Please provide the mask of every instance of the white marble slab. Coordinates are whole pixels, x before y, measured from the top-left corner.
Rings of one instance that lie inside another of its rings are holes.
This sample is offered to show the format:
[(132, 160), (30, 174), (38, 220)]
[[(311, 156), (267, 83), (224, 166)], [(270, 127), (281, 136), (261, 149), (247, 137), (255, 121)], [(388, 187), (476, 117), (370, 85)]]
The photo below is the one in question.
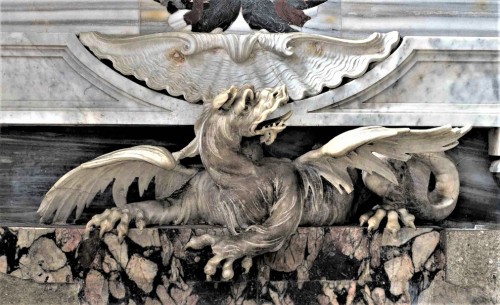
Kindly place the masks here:
[[(151, 20), (156, 20), (156, 24), (161, 23), (162, 15), (151, 11), (155, 2), (148, 0), (149, 5), (142, 5), (145, 13), (141, 16), (140, 0), (92, 0), (82, 0), (78, 1), (68, 0), (0, 0), (0, 24), (3, 32), (29, 32), (78, 33), (88, 31), (99, 31), (104, 33), (125, 35), (140, 34), (141, 18), (144, 19), (143, 26), (150, 27)], [(168, 13), (164, 7), (156, 3), (164, 13)]]
[[(405, 37), (399, 47), (394, 53), (363, 76), (340, 87), (307, 99), (292, 102), (275, 114), (279, 115), (291, 109), (294, 113), (288, 124), (294, 126), (383, 125), (390, 126), (435, 126), (445, 124), (461, 125), (470, 124), (479, 127), (500, 127), (499, 68), (500, 38), (442, 37)], [(146, 88), (128, 79), (105, 65), (84, 48), (74, 34), (9, 33), (1, 36), (3, 65), (2, 70), (2, 96), (0, 107), (0, 124), (71, 124), (95, 125), (121, 124), (130, 125), (191, 125), (202, 110), (200, 104), (191, 104), (179, 99)]]
[(489, 1), (465, 0), (456, 1), (450, 0), (385, 0), (380, 1), (362, 0), (341, 0), (341, 30), (344, 37), (364, 35), (368, 32), (377, 31), (383, 32), (396, 30), (403, 36), (477, 36), (489, 36), (496, 37), (499, 33), (499, 2), (495, 0)]
[(201, 106), (187, 103), (181, 100), (154, 91), (135, 83), (108, 67), (92, 55), (80, 42), (74, 34), (22, 33), (4, 33), (0, 39), (2, 64), (0, 70), (1, 79), (0, 124), (37, 124), (59, 125), (63, 124), (102, 125), (116, 124), (135, 125), (165, 125), (192, 124), (201, 110)]
[(295, 115), (290, 119), (289, 124), (298, 126), (349, 125), (371, 125), (376, 124), (398, 126), (433, 126), (445, 124), (461, 125), (470, 124), (483, 127), (500, 126), (500, 100), (499, 96), (500, 72), (500, 38), (443, 37), (405, 37), (396, 51), (390, 56), (362, 77), (320, 95), (289, 104), (276, 116), (293, 109)]

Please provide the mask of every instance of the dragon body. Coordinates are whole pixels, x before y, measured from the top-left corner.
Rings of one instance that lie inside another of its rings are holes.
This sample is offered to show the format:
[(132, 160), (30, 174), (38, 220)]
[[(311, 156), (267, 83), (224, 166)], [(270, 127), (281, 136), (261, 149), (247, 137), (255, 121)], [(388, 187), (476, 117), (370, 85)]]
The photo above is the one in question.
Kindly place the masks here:
[[(113, 196), (117, 207), (94, 216), (86, 228), (100, 227), (101, 235), (117, 227), (120, 239), (126, 234), (131, 220), (138, 226), (169, 224), (210, 224), (226, 226), (231, 234), (227, 236), (204, 235), (192, 238), (187, 246), (196, 249), (211, 245), (214, 256), (205, 265), (206, 276), (213, 276), (219, 264), (223, 264), (222, 278), (229, 279), (234, 275), (232, 266), (235, 259), (244, 258), (243, 266), (249, 267), (253, 256), (278, 250), (296, 230), (299, 225), (328, 225), (344, 223), (356, 212), (359, 200), (355, 200), (354, 188), (364, 184), (370, 191), (382, 197), (383, 204), (374, 211), (361, 217), (361, 222), (367, 222), (370, 229), (376, 229), (384, 216), (388, 217), (387, 228), (395, 232), (400, 228), (398, 219), (408, 226), (413, 226), (414, 215), (426, 220), (442, 220), (452, 212), (457, 200), (459, 183), (457, 171), (453, 163), (443, 152), (455, 146), (458, 140), (470, 128), (452, 128), (448, 126), (416, 131), (405, 128), (362, 127), (337, 136), (320, 148), (309, 152), (294, 160), (271, 158), (251, 159), (240, 149), (243, 137), (261, 136), (261, 143), (271, 144), (284, 127), (290, 113), (268, 122), (268, 116), (289, 100), (284, 87), (256, 92), (250, 87), (232, 87), (204, 105), (204, 111), (195, 125), (196, 138), (183, 149), (172, 154), (163, 148), (143, 146), (113, 152), (83, 164), (61, 178), (47, 194), (38, 211), (43, 222), (65, 222), (75, 209), (77, 218), (98, 192), (103, 190), (113, 181)], [(137, 176), (141, 193), (155, 177), (157, 200), (126, 203), (127, 188)], [(200, 171), (181, 166), (180, 160), (197, 155), (201, 157), (204, 169)], [(363, 170), (362, 183), (353, 169)], [(435, 186), (429, 190), (432, 173), (435, 178)]]

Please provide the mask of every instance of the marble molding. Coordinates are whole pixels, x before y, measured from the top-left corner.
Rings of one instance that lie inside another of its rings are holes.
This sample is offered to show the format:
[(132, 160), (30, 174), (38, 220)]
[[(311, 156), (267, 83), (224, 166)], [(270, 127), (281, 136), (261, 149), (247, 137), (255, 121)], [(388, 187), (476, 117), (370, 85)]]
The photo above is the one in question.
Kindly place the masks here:
[(159, 3), (152, 0), (99, 0), (74, 2), (70, 0), (43, 0), (39, 1), (27, 0), (1, 0), (0, 23), (3, 32), (25, 32), (48, 33), (79, 33), (85, 31), (97, 31), (109, 34), (126, 35), (133, 35), (169, 31), (174, 30), (166, 23), (169, 14), (165, 7)]
[(4, 33), (1, 37), (1, 78), (2, 97), (0, 103), (0, 124), (47, 124), (51, 125), (70, 124), (86, 125), (93, 124), (106, 125), (113, 124), (136, 125), (161, 124), (191, 124), (195, 119), (188, 114), (199, 112), (199, 107), (148, 89), (128, 80), (102, 63), (86, 50), (74, 34), (32, 33)]
[[(343, 0), (329, 0), (319, 5), (303, 11), (310, 19), (301, 27), (294, 27), (295, 30), (311, 33), (345, 37), (365, 37), (375, 31), (384, 32), (397, 30), (404, 36), (474, 36), (479, 37), (498, 36), (498, 1), (476, 1), (472, 0), (452, 1), (429, 0), (417, 2), (409, 0), (387, 1)], [(74, 1), (66, 0), (36, 1), (30, 0), (1, 0), (0, 23), (4, 32), (44, 32), (77, 33), (84, 31), (97, 31), (108, 34), (141, 34), (172, 31), (167, 19), (171, 16), (166, 7), (158, 3), (169, 1), (137, 0), (114, 1), (110, 0), (81, 1), (76, 5)], [(236, 22), (231, 27), (237, 30), (249, 28), (243, 18), (238, 18)], [(269, 12), (262, 10), (257, 14), (260, 19), (267, 19)], [(215, 14), (214, 18), (222, 18)]]
[[(436, 37), (404, 37), (400, 45), (392, 54), (361, 77), (342, 86), (316, 96), (293, 102), (277, 111), (276, 116), (292, 109), (294, 116), (287, 122), (291, 126), (327, 126), (338, 125), (361, 126), (367, 125), (406, 126), (434, 126), (442, 124), (464, 125), (471, 124), (476, 127), (500, 127), (500, 108), (498, 93), (500, 74), (496, 67), (499, 61), (500, 38)], [(193, 124), (202, 107), (147, 89), (120, 75), (98, 60), (86, 50), (73, 34), (3, 33), (1, 41), (3, 97), (0, 106), (0, 124), (47, 124), (70, 125), (120, 124), (129, 125), (164, 125)], [(31, 89), (43, 89), (51, 86), (60, 88), (57, 93)], [(65, 91), (72, 100), (61, 96)], [(56, 65), (47, 65), (54, 60)]]
[(389, 57), (363, 76), (340, 87), (314, 97), (292, 103), (280, 110), (276, 115), (292, 110), (295, 114), (288, 124), (293, 125), (321, 126), (325, 124), (346, 125), (364, 125), (377, 124), (393, 126), (433, 126), (441, 124), (463, 125), (468, 124), (479, 127), (491, 127), (500, 126), (500, 109), (499, 96), (500, 70), (497, 68), (500, 60), (500, 38), (404, 37), (400, 46)]
[(400, 32), (402, 36), (458, 36), (481, 37), (497, 37), (499, 33), (498, 21), (499, 15), (499, 1), (486, 1), (464, 0), (458, 1), (442, 0), (427, 0), (423, 1), (403, 0), (380, 1), (360, 0), (341, 0), (341, 16), (337, 17), (341, 19), (341, 31), (343, 36), (359, 36), (371, 31), (379, 31), (396, 30)]

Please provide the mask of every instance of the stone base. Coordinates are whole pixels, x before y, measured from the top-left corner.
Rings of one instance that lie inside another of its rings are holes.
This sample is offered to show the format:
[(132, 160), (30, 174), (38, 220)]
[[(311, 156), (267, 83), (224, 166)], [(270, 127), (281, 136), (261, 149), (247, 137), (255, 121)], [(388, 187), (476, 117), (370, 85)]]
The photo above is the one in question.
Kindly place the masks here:
[[(209, 247), (200, 251), (183, 251), (184, 246), (192, 236), (208, 233), (217, 234), (227, 233), (224, 229), (208, 227), (131, 230), (123, 243), (119, 243), (116, 235), (108, 233), (101, 240), (96, 232), (84, 241), (82, 228), (24, 228), (0, 227), (0, 272), (8, 275), (0, 275), (0, 304), (148, 304), (368, 304), (434, 304), (457, 303), (496, 304), (499, 300), (496, 278), (500, 264), (498, 257), (498, 231), (467, 231), (469, 239), (474, 234), (482, 234), (484, 243), (468, 244), (463, 253), (457, 245), (459, 231), (443, 231), (429, 228), (403, 229), (394, 237), (389, 233), (367, 233), (365, 228), (353, 227), (301, 228), (280, 251), (254, 258), (254, 264), (249, 273), (244, 274), (240, 263), (236, 263), (235, 280), (228, 282), (220, 281), (220, 270), (207, 282), (202, 268), (212, 255)], [(483, 274), (476, 274), (483, 282), (483, 291), (472, 282), (465, 285), (447, 279), (460, 279), (460, 273), (469, 274), (472, 270), (466, 266), (476, 266)], [(477, 244), (485, 253), (477, 263), (471, 254)], [(465, 259), (460, 267), (452, 267), (459, 258)], [(445, 252), (452, 263), (446, 267)]]

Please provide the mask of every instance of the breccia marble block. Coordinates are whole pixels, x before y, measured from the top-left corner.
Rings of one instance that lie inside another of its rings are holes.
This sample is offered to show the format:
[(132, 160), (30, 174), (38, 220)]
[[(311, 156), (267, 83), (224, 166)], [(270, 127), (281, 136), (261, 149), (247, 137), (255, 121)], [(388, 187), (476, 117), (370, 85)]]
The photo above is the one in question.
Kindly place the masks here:
[[(302, 227), (280, 251), (255, 258), (249, 273), (243, 274), (241, 265), (237, 264), (237, 277), (231, 281), (220, 281), (220, 269), (210, 281), (206, 281), (203, 267), (210, 254), (209, 248), (196, 251), (185, 251), (184, 247), (191, 237), (207, 233), (224, 234), (224, 228), (201, 226), (197, 227), (183, 227), (132, 229), (121, 245), (113, 233), (107, 233), (102, 240), (95, 231), (85, 240), (83, 228), (73, 227), (39, 228), (7, 227), (0, 228), (0, 273), (8, 274), (0, 277), (0, 291), (4, 297), (0, 303), (20, 301), (18, 294), (14, 294), (7, 288), (20, 283), (25, 287), (27, 297), (38, 291), (40, 304), (49, 304), (53, 299), (47, 298), (52, 291), (39, 292), (40, 284), (50, 287), (58, 287), (57, 297), (66, 299), (68, 303), (81, 302), (91, 304), (210, 304), (289, 304), (345, 304), (381, 304), (382, 299), (388, 304), (425, 304), (438, 298), (439, 294), (428, 294), (427, 290), (445, 285), (451, 299), (471, 300), (479, 295), (472, 284), (462, 287), (442, 279), (446, 269), (446, 260), (451, 261), (461, 256), (461, 249), (451, 252), (443, 237), (451, 232), (427, 228), (412, 229), (404, 228), (395, 235), (387, 232), (366, 233), (366, 229), (358, 227)], [(486, 290), (481, 296), (486, 304), (493, 304), (493, 298)], [(494, 235), (497, 231), (486, 231), (481, 234)], [(474, 230), (470, 235), (480, 234)], [(27, 280), (18, 283), (18, 278)]]

